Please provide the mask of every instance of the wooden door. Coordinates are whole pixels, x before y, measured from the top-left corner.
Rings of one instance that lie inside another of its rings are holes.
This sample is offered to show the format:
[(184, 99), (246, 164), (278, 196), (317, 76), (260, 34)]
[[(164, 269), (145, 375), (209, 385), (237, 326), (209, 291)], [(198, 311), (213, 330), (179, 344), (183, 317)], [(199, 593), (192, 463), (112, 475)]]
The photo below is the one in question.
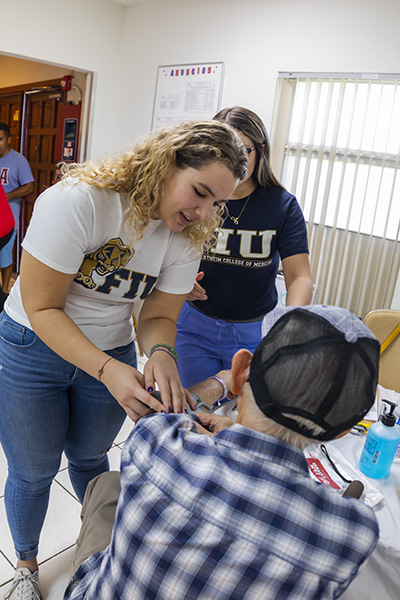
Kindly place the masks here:
[[(21, 250), (20, 244), (24, 236), (32, 214), (34, 203), (37, 197), (54, 179), (55, 166), (54, 159), (54, 153), (58, 103), (55, 97), (51, 98), (60, 89), (58, 80), (38, 82), (34, 85), (24, 85), (0, 89), (0, 121), (7, 123), (10, 128), (11, 136), (11, 148), (23, 154), (28, 160), (35, 180), (33, 193), (26, 197), (22, 203), (18, 242), (14, 248), (14, 271), (18, 273)], [(43, 91), (31, 93), (34, 86)], [(21, 138), (25, 139), (21, 149)], [(25, 112), (23, 111), (24, 103), (25, 98)]]
[(25, 198), (23, 213), (21, 217), (22, 223), (22, 237), (24, 236), (32, 214), (34, 202), (41, 193), (54, 182), (55, 172), (55, 159), (54, 155), (56, 140), (57, 111), (58, 102), (53, 92), (40, 92), (29, 95), (26, 105), (25, 136), (24, 153), (30, 165), (35, 182), (34, 187), (34, 192)]
[[(11, 138), (10, 147), (15, 151), (20, 152), (20, 139), (22, 118), (22, 114), (24, 94), (23, 91), (16, 91), (15, 93), (5, 94), (0, 96), (0, 121), (7, 124), (10, 128)], [(13, 256), (13, 271), (18, 273), (18, 268), (20, 256), (20, 246), (18, 242), (14, 245)], [(21, 241), (21, 218), (20, 220), (20, 228), (18, 234), (18, 241)]]
[(7, 124), (9, 126), (11, 135), (11, 148), (18, 152), (20, 151), (20, 138), (21, 120), (23, 101), (23, 93), (18, 93), (0, 96), (0, 121)]

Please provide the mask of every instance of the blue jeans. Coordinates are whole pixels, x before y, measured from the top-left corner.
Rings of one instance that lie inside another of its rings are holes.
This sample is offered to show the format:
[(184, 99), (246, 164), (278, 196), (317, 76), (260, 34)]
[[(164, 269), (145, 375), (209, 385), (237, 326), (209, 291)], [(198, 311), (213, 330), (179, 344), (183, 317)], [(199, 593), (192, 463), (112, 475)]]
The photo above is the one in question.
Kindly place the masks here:
[[(21, 560), (30, 560), (37, 555), (40, 533), (47, 509), (51, 483), (58, 471), (63, 450), (68, 458), (70, 480), (78, 497), (82, 503), (87, 484), (93, 478), (109, 469), (107, 453), (124, 421), (126, 413), (103, 384), (58, 356), (41, 341), (32, 330), (24, 327), (12, 319), (3, 311), (0, 316), (0, 440), (8, 461), (8, 477), (5, 489), (5, 502), (7, 517), (17, 556)], [(106, 351), (111, 356), (136, 368), (136, 352), (133, 342), (126, 346)]]
[(0, 268), (5, 268), (13, 264), (13, 250), (16, 237), (16, 230), (14, 229), (12, 236), (8, 242), (1, 248), (0, 253)]
[(179, 357), (178, 364), (179, 374), (183, 385), (187, 388), (210, 377), (223, 369), (230, 369), (233, 356), (238, 349), (245, 348), (253, 353), (260, 342), (262, 337), (261, 330), (262, 320), (249, 323), (233, 323), (222, 320), (216, 320), (200, 312), (185, 302), (178, 318), (176, 348)]

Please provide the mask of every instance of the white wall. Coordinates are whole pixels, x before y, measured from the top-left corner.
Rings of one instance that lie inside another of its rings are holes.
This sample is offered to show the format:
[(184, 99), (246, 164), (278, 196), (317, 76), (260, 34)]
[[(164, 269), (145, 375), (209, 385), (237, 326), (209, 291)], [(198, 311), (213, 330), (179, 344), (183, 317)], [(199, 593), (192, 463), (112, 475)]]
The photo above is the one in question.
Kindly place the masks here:
[(96, 72), (96, 83), (92, 133), (92, 155), (101, 155), (120, 142), (117, 131), (121, 129), (119, 123), (124, 119), (118, 109), (120, 103), (121, 91), (118, 86), (121, 49), (121, 35), (125, 8), (105, 0), (69, 0), (63, 4), (54, 0), (0, 0), (0, 10), (2, 26), (0, 40), (0, 52), (16, 56), (27, 57), (57, 65), (63, 65), (71, 69), (79, 69)]
[(123, 52), (128, 92), (123, 105), (123, 113), (127, 119), (127, 132), (142, 133), (150, 127), (157, 67), (163, 64), (177, 64), (208, 61), (225, 61), (225, 75), (222, 102), (223, 106), (241, 104), (253, 109), (263, 117), (269, 129), (271, 125), (276, 81), (278, 71), (383, 72), (400, 72), (398, 24), (400, 20), (400, 2), (396, 0), (153, 0), (146, 4), (128, 8), (124, 22)]
[[(151, 124), (157, 67), (162, 64), (179, 64), (187, 62), (225, 61), (225, 72), (222, 105), (242, 104), (258, 112), (270, 128), (271, 123), (277, 73), (283, 71), (396, 72), (400, 71), (398, 24), (400, 20), (400, 2), (396, 0), (153, 0), (126, 8), (107, 0), (69, 0), (63, 5), (53, 0), (0, 0), (3, 27), (0, 42), (0, 52), (96, 72), (96, 87), (92, 127), (91, 156), (100, 156), (148, 132)], [(13, 27), (18, 21), (18, 31)]]

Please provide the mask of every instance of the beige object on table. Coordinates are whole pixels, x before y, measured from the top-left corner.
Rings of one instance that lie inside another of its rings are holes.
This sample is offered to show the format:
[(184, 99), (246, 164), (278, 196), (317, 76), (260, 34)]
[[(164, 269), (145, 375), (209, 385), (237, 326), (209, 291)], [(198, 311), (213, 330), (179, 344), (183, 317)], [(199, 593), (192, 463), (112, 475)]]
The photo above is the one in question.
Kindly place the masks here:
[(379, 384), (386, 389), (393, 390), (400, 394), (400, 310), (377, 309), (371, 311), (364, 317), (363, 321), (375, 335), (381, 345), (381, 351), (379, 365)]

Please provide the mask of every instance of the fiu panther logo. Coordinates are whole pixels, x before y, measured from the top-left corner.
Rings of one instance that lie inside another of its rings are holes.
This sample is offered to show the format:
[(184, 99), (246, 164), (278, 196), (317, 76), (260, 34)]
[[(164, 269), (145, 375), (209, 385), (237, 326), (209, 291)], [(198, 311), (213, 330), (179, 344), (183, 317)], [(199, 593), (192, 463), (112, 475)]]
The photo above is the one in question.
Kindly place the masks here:
[(121, 238), (112, 238), (104, 246), (93, 252), (86, 255), (74, 280), (78, 283), (89, 289), (93, 289), (96, 285), (92, 277), (94, 272), (101, 276), (105, 276), (118, 270), (127, 264), (133, 255), (135, 251), (122, 243)]

